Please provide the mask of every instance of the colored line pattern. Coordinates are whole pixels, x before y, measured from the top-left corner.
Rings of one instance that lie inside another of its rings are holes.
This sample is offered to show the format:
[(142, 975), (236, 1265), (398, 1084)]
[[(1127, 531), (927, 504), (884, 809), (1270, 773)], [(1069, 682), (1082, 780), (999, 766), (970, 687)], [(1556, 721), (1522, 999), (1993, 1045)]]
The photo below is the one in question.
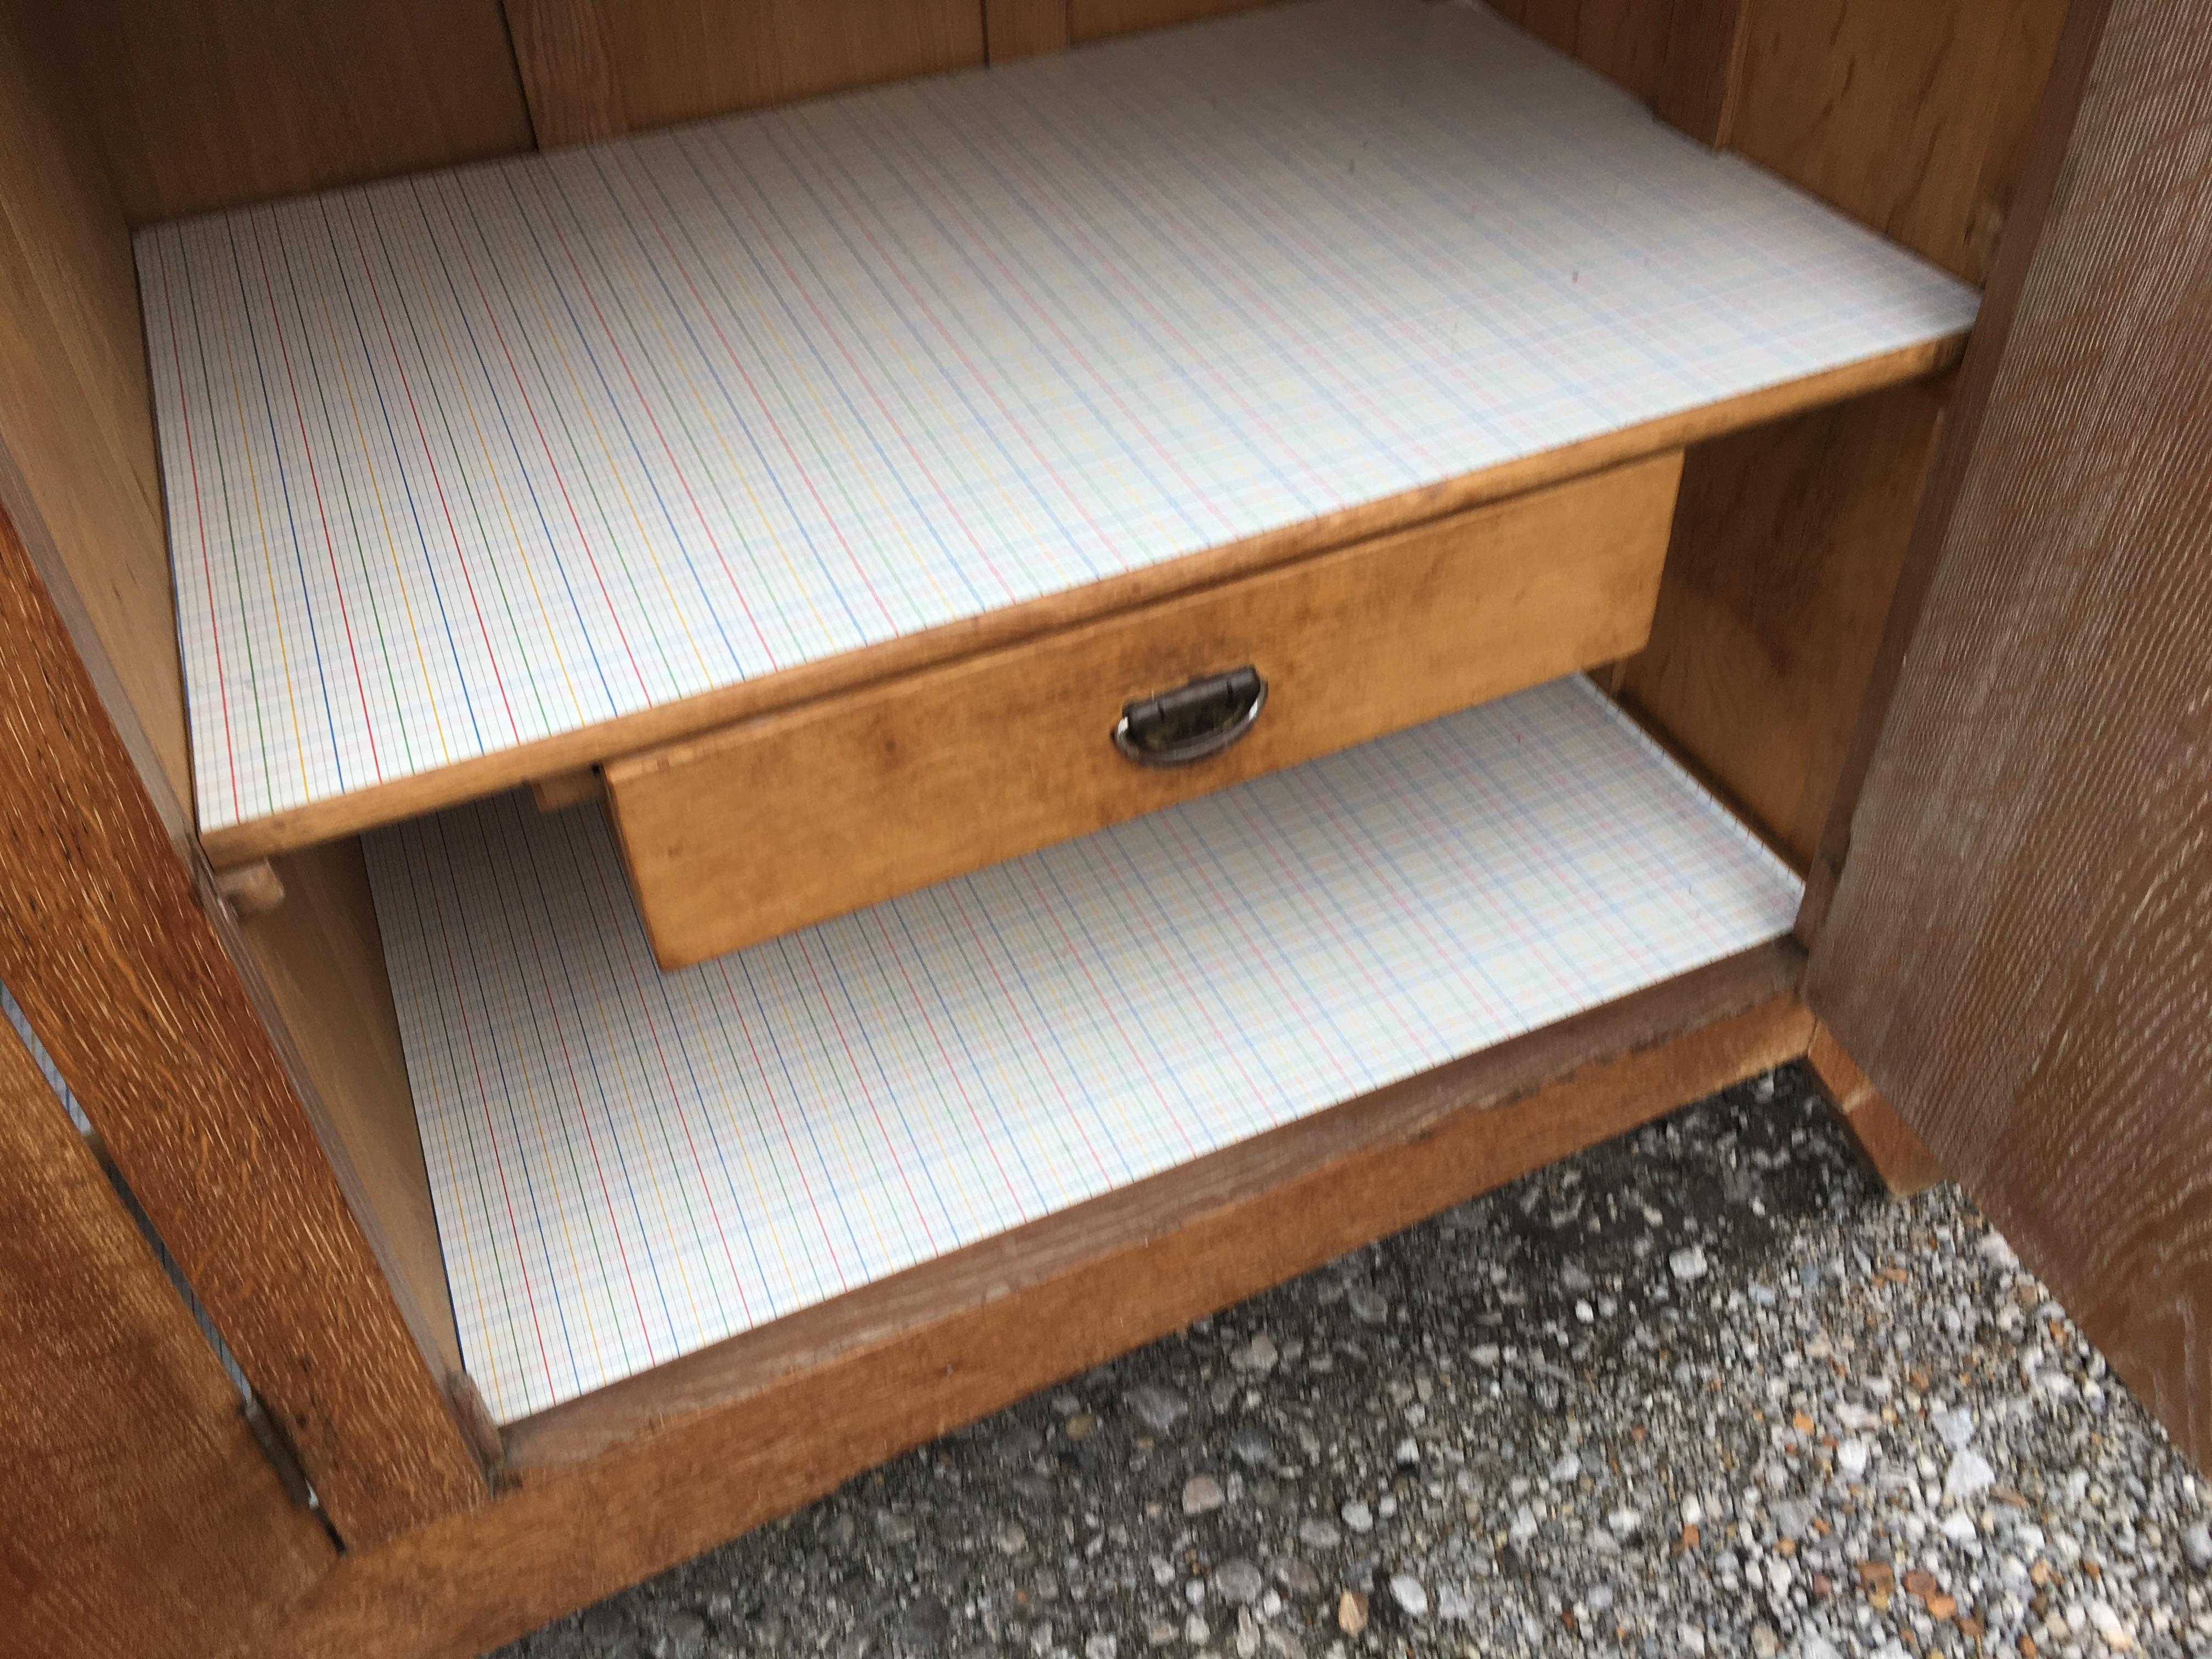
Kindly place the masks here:
[(497, 1416), (507, 1421), (953, 1249), (1789, 931), (1800, 883), (1580, 677), (1551, 684), (667, 975), (656, 971), (601, 812), (541, 813), (509, 794), (365, 838), (465, 1360)]
[(928, 79), (595, 146), (451, 171), (149, 229), (137, 244), (157, 403), (202, 827), (222, 828), (840, 653), (1960, 330), (1975, 313), (1972, 291), (1753, 168), (1668, 132), (1622, 93), (1477, 9), (1400, 0), (1321, 0), (973, 73)]

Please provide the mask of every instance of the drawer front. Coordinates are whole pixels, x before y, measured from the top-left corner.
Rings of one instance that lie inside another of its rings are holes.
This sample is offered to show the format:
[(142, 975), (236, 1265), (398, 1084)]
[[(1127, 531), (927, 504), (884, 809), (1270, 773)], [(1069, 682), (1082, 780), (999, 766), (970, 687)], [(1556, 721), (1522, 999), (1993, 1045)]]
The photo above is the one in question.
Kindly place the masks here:
[[(610, 764), (609, 800), (646, 928), (663, 967), (678, 967), (1637, 650), (1648, 636), (1681, 462), (1677, 451), (943, 666), (858, 689)], [(1125, 704), (1249, 664), (1268, 685), (1261, 713), (1235, 744), (1185, 767), (1156, 768), (1126, 758), (1111, 737)]]

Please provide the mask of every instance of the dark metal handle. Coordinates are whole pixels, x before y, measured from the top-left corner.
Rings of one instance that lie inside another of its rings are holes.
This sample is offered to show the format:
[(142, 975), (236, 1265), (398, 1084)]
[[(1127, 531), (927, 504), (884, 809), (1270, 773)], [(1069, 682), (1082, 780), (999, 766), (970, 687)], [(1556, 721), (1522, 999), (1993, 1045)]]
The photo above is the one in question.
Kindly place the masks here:
[(1266, 703), (1268, 684), (1252, 665), (1194, 680), (1180, 688), (1126, 704), (1111, 737), (1122, 756), (1139, 764), (1161, 768), (1185, 766), (1227, 749), (1250, 730)]

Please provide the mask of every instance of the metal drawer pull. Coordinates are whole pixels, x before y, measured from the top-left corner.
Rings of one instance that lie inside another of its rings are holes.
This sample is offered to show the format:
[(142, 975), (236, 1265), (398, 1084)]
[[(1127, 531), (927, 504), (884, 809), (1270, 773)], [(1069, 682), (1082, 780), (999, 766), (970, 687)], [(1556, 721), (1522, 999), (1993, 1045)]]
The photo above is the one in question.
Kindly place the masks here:
[(1225, 672), (1194, 680), (1177, 689), (1127, 703), (1111, 734), (1115, 744), (1125, 757), (1141, 765), (1162, 768), (1185, 766), (1227, 749), (1250, 730), (1266, 704), (1268, 685), (1254, 665), (1249, 665)]

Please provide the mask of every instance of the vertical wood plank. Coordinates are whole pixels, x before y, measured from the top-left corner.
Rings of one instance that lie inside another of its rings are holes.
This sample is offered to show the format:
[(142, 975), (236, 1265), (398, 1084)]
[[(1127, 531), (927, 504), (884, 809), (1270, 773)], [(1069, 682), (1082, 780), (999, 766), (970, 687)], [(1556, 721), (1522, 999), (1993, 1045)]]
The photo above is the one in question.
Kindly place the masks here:
[[(1910, 389), (1692, 451), (1650, 647), (1626, 675), (1629, 696), (1803, 860), (1819, 847), (1830, 801), (1850, 794), (1858, 705), (1872, 681), (1935, 439), (1940, 402)], [(1720, 141), (1964, 275), (1979, 276), (1984, 247), (2008, 207), (2051, 58), (2056, 0), (1676, 0), (1669, 74), (1703, 58), (1704, 91), (1669, 116), (1698, 136)], [(1739, 68), (1724, 72), (1713, 48), (1732, 9)], [(1654, 98), (1656, 109), (1698, 90), (1671, 79)]]
[(241, 1364), (295, 1440), (331, 1519), (349, 1542), (366, 1545), (482, 1499), (483, 1480), (215, 929), (11, 523), (0, 518), (0, 970)]
[(1655, 114), (1707, 145), (1724, 149), (1731, 144), (1750, 33), (1752, 0), (1671, 0), (1662, 62), (1650, 94)]
[(239, 932), (309, 1076), (315, 1080), (319, 1107), (359, 1185), (356, 1213), (371, 1218), (388, 1249), (387, 1264), (408, 1289), (444, 1371), (459, 1371), (463, 1362), (381, 937), (359, 839), (348, 838), (276, 859), (273, 869), (286, 891), (276, 908), (240, 922)]
[(629, 127), (606, 40), (605, 17), (599, 0), (504, 0), (505, 15), (538, 148), (546, 149), (616, 137)]
[(320, 1527), (285, 1494), (242, 1419), (236, 1393), (14, 1030), (0, 1022), (0, 1359), (8, 1403), (0, 1415), (0, 1468), (7, 1471), (7, 1524), (0, 1528), (0, 1598), (5, 1601), (9, 1651), (118, 1659), (225, 1652), (272, 1626), (335, 1564), (336, 1553)]
[(1650, 645), (1627, 666), (1623, 695), (1698, 761), (1720, 775), (1730, 793), (1803, 865), (1814, 858), (1874, 665), (1889, 603), (1902, 565), (1942, 402), (1937, 390), (1917, 384), (1709, 442), (1689, 452)]
[(2064, 0), (1743, 0), (1750, 10), (1741, 84), (1724, 141), (1744, 155), (1970, 281), (1986, 276), (1987, 218), (2004, 205), (1984, 201), (1984, 190), (2008, 190), (2026, 131), (2048, 68)]
[(1647, 102), (1656, 99), (1665, 63), (1674, 13), (1688, 0), (1579, 0), (1572, 52), (1580, 60)]
[(90, 112), (116, 192), (132, 225), (528, 149), (532, 134), (498, 0), (100, 0), (44, 8), (15, 0), (23, 13), (46, 12), (68, 44), (76, 88)]
[(2124, 1378), (2196, 1457), (2212, 1455), (2212, 500), (2203, 487), (2212, 430), (2212, 179), (2203, 162), (2212, 118), (2212, 3), (2087, 0), (2070, 19), (2063, 72), (2087, 90), (2000, 360), (1978, 344), (1963, 374), (1987, 391), (1926, 520), (1940, 546), (1808, 981), (1808, 995), (1880, 1087), (2066, 1304)]
[(1521, 0), (1515, 19), (1526, 31), (1562, 52), (1576, 55), (1583, 0)]
[(505, 0), (533, 127), (541, 144), (574, 143), (915, 76), (981, 65), (985, 60), (985, 14), (980, 0), (845, 0), (830, 6), (810, 0), (759, 0), (742, 7), (711, 0)]
[(1070, 0), (983, 0), (985, 36), (988, 61), (998, 64), (1064, 49), (1071, 44)]

